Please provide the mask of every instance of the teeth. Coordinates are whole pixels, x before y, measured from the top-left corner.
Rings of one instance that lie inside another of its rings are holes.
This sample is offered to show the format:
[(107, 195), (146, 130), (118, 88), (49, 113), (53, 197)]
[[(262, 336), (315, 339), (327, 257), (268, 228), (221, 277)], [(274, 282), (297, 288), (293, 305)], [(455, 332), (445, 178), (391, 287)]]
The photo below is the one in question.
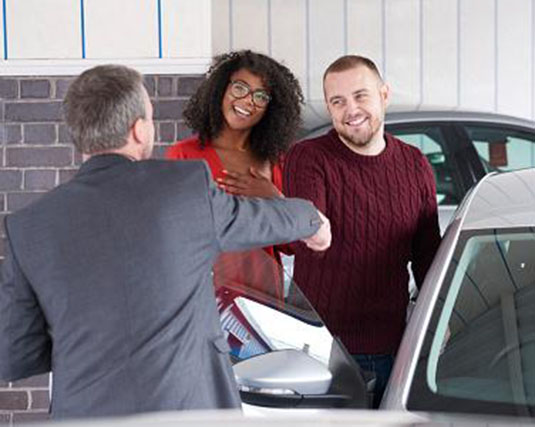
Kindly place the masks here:
[(235, 106), (234, 109), (238, 114), (243, 115), (248, 117), (252, 114), (248, 111), (239, 107)]
[(363, 118), (354, 119), (346, 122), (348, 125), (353, 126), (358, 126), (365, 122), (366, 121), (366, 117), (361, 117)]

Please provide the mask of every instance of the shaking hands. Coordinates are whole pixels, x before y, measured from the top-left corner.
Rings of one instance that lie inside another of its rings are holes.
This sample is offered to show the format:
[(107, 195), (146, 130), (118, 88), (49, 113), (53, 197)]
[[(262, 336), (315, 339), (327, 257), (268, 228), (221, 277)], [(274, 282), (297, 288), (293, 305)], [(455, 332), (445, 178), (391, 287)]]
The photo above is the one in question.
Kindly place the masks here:
[(310, 249), (314, 251), (323, 251), (327, 250), (330, 246), (332, 237), (331, 232), (330, 222), (326, 216), (322, 212), (318, 210), (318, 212), (321, 222), (320, 228), (317, 230), (315, 234), (307, 238), (302, 240), (306, 245)]

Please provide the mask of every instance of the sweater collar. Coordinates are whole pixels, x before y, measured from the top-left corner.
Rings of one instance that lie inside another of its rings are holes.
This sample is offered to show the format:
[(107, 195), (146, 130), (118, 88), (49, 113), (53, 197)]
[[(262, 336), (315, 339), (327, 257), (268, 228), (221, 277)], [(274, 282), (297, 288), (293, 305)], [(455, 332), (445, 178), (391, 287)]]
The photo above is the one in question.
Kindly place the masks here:
[(328, 134), (329, 140), (334, 150), (345, 158), (363, 164), (382, 164), (390, 159), (394, 150), (395, 140), (391, 135), (385, 132), (384, 136), (386, 144), (385, 149), (377, 155), (371, 156), (359, 154), (351, 150), (340, 138), (334, 128)]

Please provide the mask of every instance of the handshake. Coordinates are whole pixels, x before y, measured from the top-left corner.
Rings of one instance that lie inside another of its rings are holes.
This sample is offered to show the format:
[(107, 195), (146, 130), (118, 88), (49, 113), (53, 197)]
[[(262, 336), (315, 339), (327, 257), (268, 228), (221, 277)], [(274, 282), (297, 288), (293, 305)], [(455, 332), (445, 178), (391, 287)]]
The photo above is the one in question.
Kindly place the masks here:
[(319, 229), (311, 236), (302, 240), (306, 245), (310, 249), (316, 251), (324, 251), (330, 247), (332, 238), (331, 231), (330, 222), (328, 219), (321, 211), (317, 210), (321, 224)]

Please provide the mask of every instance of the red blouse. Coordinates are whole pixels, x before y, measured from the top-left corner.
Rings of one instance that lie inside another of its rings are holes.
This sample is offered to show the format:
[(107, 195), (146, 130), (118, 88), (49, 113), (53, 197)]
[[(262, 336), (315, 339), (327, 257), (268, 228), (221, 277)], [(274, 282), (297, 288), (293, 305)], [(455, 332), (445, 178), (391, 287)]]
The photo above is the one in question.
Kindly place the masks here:
[[(214, 283), (217, 289), (223, 286), (227, 289), (231, 289), (237, 291), (241, 294), (245, 293), (253, 295), (259, 291), (263, 294), (268, 294), (280, 301), (283, 297), (283, 285), (280, 253), (272, 245), (259, 250), (255, 250), (240, 252), (229, 252), (221, 254), (214, 266)], [(209, 143), (202, 147), (197, 136), (194, 136), (177, 142), (168, 148), (166, 152), (166, 159), (181, 160), (204, 159), (208, 164), (211, 170), (213, 179), (223, 178), (223, 164), (216, 150)], [(282, 192), (282, 168), (278, 163), (272, 166), (272, 179), (275, 186)]]

